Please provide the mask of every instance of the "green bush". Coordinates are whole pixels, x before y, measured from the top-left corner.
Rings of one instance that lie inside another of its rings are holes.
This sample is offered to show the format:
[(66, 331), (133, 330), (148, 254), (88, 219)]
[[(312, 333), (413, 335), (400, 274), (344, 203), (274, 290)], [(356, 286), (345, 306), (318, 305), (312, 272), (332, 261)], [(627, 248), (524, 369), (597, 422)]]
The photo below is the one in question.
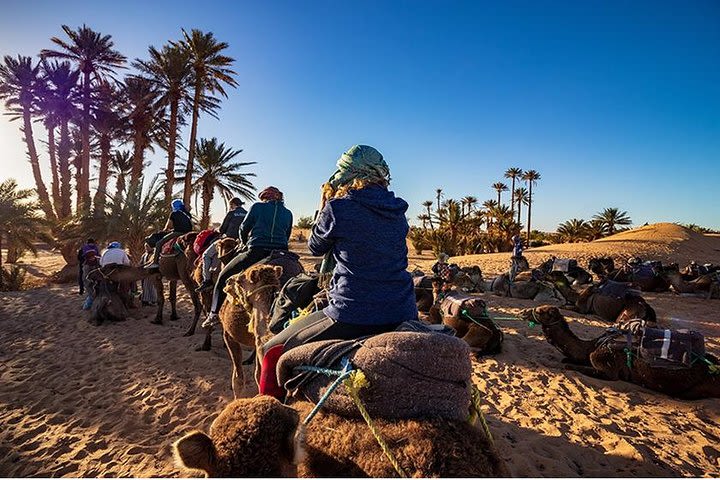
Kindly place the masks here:
[(312, 217), (308, 216), (304, 216), (299, 218), (297, 224), (296, 223), (296, 228), (304, 229), (308, 229), (312, 227), (313, 220)]
[(0, 272), (0, 291), (18, 291), (23, 289), (27, 273), (25, 269), (16, 265), (12, 265), (7, 271), (4, 267)]

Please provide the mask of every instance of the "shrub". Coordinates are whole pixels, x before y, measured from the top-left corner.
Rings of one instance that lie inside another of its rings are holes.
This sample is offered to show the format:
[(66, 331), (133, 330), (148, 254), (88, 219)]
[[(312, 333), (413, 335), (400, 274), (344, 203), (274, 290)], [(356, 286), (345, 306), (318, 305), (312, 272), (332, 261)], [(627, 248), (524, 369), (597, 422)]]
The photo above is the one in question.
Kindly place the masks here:
[(312, 227), (313, 220), (312, 217), (308, 216), (303, 216), (298, 219), (296, 226), (296, 228), (304, 229), (308, 229)]
[(4, 268), (0, 270), (0, 291), (18, 291), (23, 289), (27, 273), (25, 269), (16, 265), (12, 265), (8, 270)]

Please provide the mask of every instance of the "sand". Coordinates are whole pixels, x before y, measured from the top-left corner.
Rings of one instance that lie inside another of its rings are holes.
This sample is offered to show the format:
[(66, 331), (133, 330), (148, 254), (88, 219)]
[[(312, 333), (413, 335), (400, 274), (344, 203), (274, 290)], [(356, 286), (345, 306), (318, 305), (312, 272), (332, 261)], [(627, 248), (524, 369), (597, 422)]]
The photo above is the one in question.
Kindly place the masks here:
[[(0, 476), (186, 476), (191, 473), (174, 467), (170, 452), (171, 442), (194, 428), (206, 429), (225, 403), (231, 399), (230, 362), (217, 332), (211, 352), (195, 352), (193, 348), (203, 340), (201, 332), (190, 338), (180, 337), (191, 316), (190, 303), (181, 287), (180, 320), (161, 326), (149, 325), (154, 308), (135, 310), (126, 322), (95, 327), (88, 324), (73, 285), (62, 285), (0, 295)], [(682, 401), (626, 383), (596, 380), (562, 368), (561, 355), (543, 339), (541, 331), (517, 320), (500, 320), (506, 337), (502, 353), (474, 362), (474, 381), (484, 394), (483, 407), (498, 449), (513, 476), (564, 477), (720, 476), (720, 404), (719, 400)], [(611, 253), (617, 258), (632, 255), (680, 261), (720, 261), (720, 238), (700, 235), (663, 224), (642, 231), (628, 232), (602, 242), (544, 247), (526, 252), (532, 266), (552, 254), (578, 258), (583, 266), (588, 256)], [(683, 297), (667, 293), (645, 295), (666, 326), (695, 328), (705, 334), (709, 351), (720, 352), (720, 301)], [(485, 272), (499, 272), (507, 269), (508, 253), (456, 258), (460, 264), (480, 264)], [(593, 317), (564, 312), (576, 333), (585, 338), (599, 334), (605, 326)], [(495, 315), (513, 315), (534, 302), (483, 295)], [(42, 277), (58, 256), (47, 253), (38, 259), (26, 259)], [(426, 267), (433, 262), (431, 255), (412, 256), (410, 262)], [(305, 253), (302, 260), (309, 266), (315, 261)]]

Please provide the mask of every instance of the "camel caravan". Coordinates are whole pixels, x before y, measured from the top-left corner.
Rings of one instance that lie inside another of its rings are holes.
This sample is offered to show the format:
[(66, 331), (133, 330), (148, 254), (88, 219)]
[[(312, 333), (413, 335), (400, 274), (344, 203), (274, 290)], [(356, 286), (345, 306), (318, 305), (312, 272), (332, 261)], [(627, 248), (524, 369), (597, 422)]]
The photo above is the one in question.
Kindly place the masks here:
[[(596, 378), (626, 381), (681, 399), (720, 397), (718, 358), (706, 352), (700, 332), (661, 329), (655, 311), (641, 293), (663, 291), (717, 298), (720, 291), (720, 269), (711, 265), (667, 266), (634, 258), (618, 269), (611, 258), (593, 258), (585, 270), (573, 259), (552, 258), (532, 269), (517, 243), (509, 271), (487, 280), (478, 266), (461, 268), (440, 255), (430, 274), (408, 271), (406, 202), (389, 191), (389, 169), (381, 154), (371, 146), (357, 145), (341, 155), (335, 172), (323, 186), (322, 199), (307, 243), (311, 254), (322, 259), (314, 272), (305, 272), (298, 255), (287, 249), (293, 220), (279, 189), (268, 186), (247, 212), (238, 201), (219, 231), (193, 231), (182, 203), (175, 203), (166, 228), (147, 249), (156, 255), (144, 266), (104, 264), (86, 274), (94, 292), (90, 322), (124, 321), (133, 302), (127, 286), (143, 280), (157, 289), (157, 311), (152, 323), (163, 325), (164, 295), (163, 280), (169, 281), (170, 321), (179, 320), (176, 307), (177, 283), (181, 282), (192, 299), (193, 316), (184, 335), (194, 335), (202, 315), (205, 340), (198, 350), (210, 350), (212, 329), (220, 328), (233, 370), (228, 374), (234, 397), (214, 421), (209, 432), (194, 431), (177, 440), (173, 447), (178, 464), (209, 476), (499, 477), (509, 475), (495, 447), (480, 407), (483, 395), (472, 382), (472, 360), (480, 356), (500, 354), (504, 338), (501, 315), (493, 313), (493, 302), (501, 296), (532, 300), (535, 305), (513, 319), (539, 326), (548, 342), (564, 356), (558, 359), (571, 369)], [(560, 308), (607, 321), (608, 330), (596, 339), (580, 339), (573, 333)], [(248, 362), (255, 364), (249, 376), (244, 367)]]

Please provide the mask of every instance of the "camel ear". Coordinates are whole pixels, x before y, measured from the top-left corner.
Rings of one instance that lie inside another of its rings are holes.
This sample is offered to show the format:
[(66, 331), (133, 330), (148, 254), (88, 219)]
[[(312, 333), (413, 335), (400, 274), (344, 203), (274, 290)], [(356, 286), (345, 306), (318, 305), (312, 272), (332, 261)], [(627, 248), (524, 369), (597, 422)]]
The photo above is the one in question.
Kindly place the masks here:
[(215, 460), (215, 449), (211, 439), (204, 433), (197, 431), (187, 435), (176, 442), (173, 446), (175, 457), (178, 463), (185, 468), (204, 471), (208, 477), (213, 475)]
[(275, 275), (278, 279), (280, 279), (283, 273), (283, 267), (281, 266), (274, 266), (273, 268)]
[(260, 276), (258, 270), (259, 269), (254, 268), (249, 271), (249, 279), (252, 284), (256, 283), (260, 281)]

